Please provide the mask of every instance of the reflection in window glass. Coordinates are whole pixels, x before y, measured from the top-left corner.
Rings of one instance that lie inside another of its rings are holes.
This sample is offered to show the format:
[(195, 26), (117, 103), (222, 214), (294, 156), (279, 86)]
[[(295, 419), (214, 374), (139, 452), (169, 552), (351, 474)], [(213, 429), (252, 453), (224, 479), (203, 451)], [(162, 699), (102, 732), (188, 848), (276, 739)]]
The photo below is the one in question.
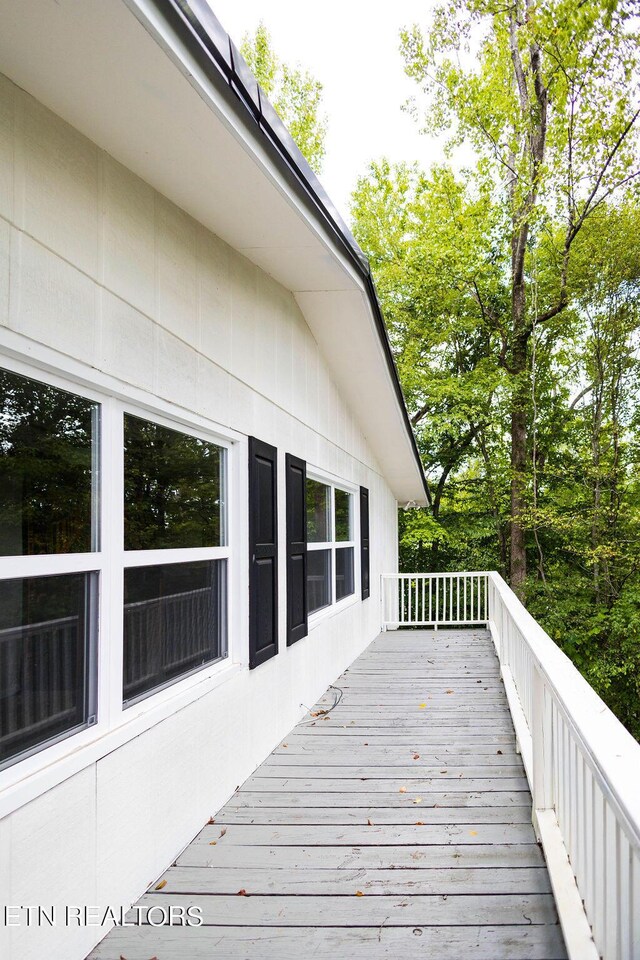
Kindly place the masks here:
[(307, 478), (306, 483), (307, 529), (307, 542), (328, 542), (331, 538), (331, 518), (330, 487), (318, 481)]
[(223, 469), (224, 463), (224, 449), (215, 444), (130, 415), (125, 415), (125, 458), (124, 481), (125, 517), (125, 549), (132, 550), (203, 547), (224, 545)]
[(0, 763), (63, 734), (88, 722), (92, 689), (88, 679), (90, 633), (89, 597), (97, 575), (90, 573), (71, 574), (0, 581)]
[(125, 570), (123, 697), (126, 704), (200, 667), (226, 656), (226, 560), (213, 560), (129, 568)]
[(336, 602), (354, 593), (354, 552), (352, 547), (343, 548), (336, 548)]
[(92, 528), (92, 512), (97, 491), (94, 465), (97, 461), (97, 427), (98, 405), (75, 395), (5, 370), (0, 370), (0, 556), (87, 552), (96, 548), (97, 529)]
[(331, 604), (331, 550), (314, 550), (307, 553), (307, 606), (309, 614)]
[(336, 541), (349, 541), (353, 539), (352, 532), (352, 506), (353, 498), (352, 494), (336, 488), (334, 492), (335, 494), (335, 523), (336, 533), (335, 537)]

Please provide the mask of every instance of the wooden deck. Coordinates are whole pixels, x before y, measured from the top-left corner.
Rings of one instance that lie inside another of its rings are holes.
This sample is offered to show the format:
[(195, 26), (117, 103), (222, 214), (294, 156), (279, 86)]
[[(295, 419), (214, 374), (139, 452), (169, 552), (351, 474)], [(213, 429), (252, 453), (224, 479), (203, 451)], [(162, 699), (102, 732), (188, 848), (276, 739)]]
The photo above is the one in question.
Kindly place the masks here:
[[(299, 723), (165, 873), (161, 891), (150, 891), (140, 900), (140, 906), (200, 906), (204, 925), (115, 928), (91, 955), (91, 960), (210, 960), (299, 960), (303, 957), (325, 960), (392, 958), (398, 960), (558, 960), (566, 956), (546, 867), (531, 826), (531, 801), (491, 640), (485, 630), (420, 631), (382, 633), (335, 684), (343, 696), (333, 711)], [(329, 709), (339, 692), (331, 688), (314, 710)]]

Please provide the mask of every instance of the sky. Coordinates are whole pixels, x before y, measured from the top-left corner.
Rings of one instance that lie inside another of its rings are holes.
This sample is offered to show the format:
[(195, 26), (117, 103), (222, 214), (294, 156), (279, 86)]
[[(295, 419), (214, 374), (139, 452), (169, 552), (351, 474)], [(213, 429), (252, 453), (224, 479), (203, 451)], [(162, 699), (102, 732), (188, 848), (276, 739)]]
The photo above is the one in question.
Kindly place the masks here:
[(329, 121), (326, 142), (326, 155), (320, 179), (330, 197), (347, 221), (350, 196), (358, 176), (364, 174), (370, 161), (385, 156), (394, 162), (417, 161), (424, 169), (442, 157), (441, 149), (434, 139), (419, 133), (419, 124), (401, 109), (402, 104), (419, 90), (416, 83), (405, 75), (399, 48), (399, 30), (413, 23), (427, 24), (434, 0), (398, 0), (380, 5), (380, 14), (369, 0), (322, 0), (313, 4), (303, 4), (296, 0), (207, 0), (224, 27), (239, 46), (246, 31), (253, 33), (261, 18), (270, 32), (275, 53), (289, 64), (299, 63), (323, 83), (323, 103)]

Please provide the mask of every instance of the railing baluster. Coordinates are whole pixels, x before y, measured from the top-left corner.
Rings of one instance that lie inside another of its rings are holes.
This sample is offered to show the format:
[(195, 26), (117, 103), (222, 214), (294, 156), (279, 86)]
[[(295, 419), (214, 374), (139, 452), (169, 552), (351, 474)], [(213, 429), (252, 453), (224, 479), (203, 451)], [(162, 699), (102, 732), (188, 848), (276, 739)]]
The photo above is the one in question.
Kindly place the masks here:
[[(383, 577), (382, 602), (383, 622), (395, 625), (490, 624), (535, 804), (540, 817), (534, 818), (546, 849), (555, 855), (549, 858), (550, 869), (558, 871), (558, 882), (564, 893), (557, 903), (564, 923), (574, 924), (565, 929), (569, 956), (597, 960), (640, 960), (640, 810), (629, 771), (639, 768), (640, 756), (604, 706), (526, 611), (501, 578), (495, 573), (454, 572)], [(595, 945), (590, 941), (581, 901), (592, 929)], [(566, 872), (570, 868), (575, 876), (577, 889)], [(558, 844), (565, 853), (558, 857)]]

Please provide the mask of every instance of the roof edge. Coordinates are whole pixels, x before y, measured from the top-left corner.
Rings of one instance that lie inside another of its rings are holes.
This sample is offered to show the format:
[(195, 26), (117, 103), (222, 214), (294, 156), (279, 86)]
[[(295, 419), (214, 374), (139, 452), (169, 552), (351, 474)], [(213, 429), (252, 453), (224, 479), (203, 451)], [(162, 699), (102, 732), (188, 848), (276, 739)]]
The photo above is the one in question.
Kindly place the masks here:
[(240, 52), (205, 0), (150, 0), (158, 13), (169, 21), (189, 52), (241, 121), (265, 138), (274, 161), (303, 204), (319, 221), (362, 280), (372, 312), (377, 332), (426, 499), (428, 495), (425, 475), (413, 430), (411, 425), (388, 334), (368, 261), (343, 219), (267, 98)]

